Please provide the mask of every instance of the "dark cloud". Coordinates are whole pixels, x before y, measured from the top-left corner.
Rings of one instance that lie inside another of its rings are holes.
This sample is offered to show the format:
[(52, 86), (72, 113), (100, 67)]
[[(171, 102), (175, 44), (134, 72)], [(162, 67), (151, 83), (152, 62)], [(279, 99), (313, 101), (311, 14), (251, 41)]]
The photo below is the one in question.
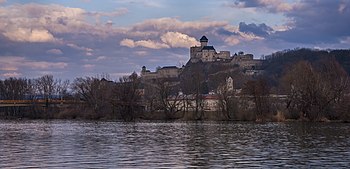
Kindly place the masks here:
[(255, 8), (264, 10), (275, 13), (284, 12), (290, 11), (296, 8), (298, 8), (299, 4), (298, 2), (289, 2), (285, 0), (235, 0), (231, 6), (241, 8)]
[(234, 35), (238, 35), (238, 33), (229, 31), (223, 28), (220, 28), (216, 30), (216, 33), (219, 35), (229, 36)]
[[(278, 39), (288, 42), (306, 44), (314, 44), (327, 43), (325, 44), (339, 43), (350, 36), (350, 24), (349, 20), (350, 12), (350, 0), (306, 0), (291, 2), (283, 0), (234, 0), (232, 6), (236, 8), (255, 8), (258, 10), (264, 10), (273, 13), (280, 13), (286, 17), (289, 22), (285, 23), (289, 28), (288, 30), (278, 31), (270, 36), (270, 39), (274, 40)], [(266, 35), (266, 25), (245, 24), (244, 22), (239, 25), (240, 31), (253, 33), (257, 35)]]
[(307, 1), (303, 1), (301, 8), (288, 12), (285, 15), (293, 20), (293, 28), (287, 31), (281, 32), (277, 32), (276, 37), (283, 39), (287, 41), (303, 43), (333, 43), (338, 42), (342, 39), (350, 36), (350, 24), (349, 20), (350, 12), (349, 8), (350, 6), (350, 1), (343, 1), (339, 0), (329, 1), (313, 1), (309, 0)]
[(235, 0), (234, 3), (236, 6), (245, 7), (258, 7), (260, 6), (260, 2), (259, 4), (258, 0)]
[(273, 31), (273, 29), (265, 24), (263, 23), (258, 25), (254, 23), (248, 24), (247, 24), (244, 22), (240, 22), (239, 27), (239, 31), (242, 32), (247, 33), (251, 33), (258, 36), (265, 37), (269, 35), (269, 33)]
[(337, 0), (331, 1), (316, 1), (304, 0), (300, 8), (287, 12), (286, 16), (290, 18), (294, 21), (294, 26), (291, 30), (277, 34), (279, 37), (289, 41), (303, 43), (337, 43), (342, 39), (350, 36), (350, 23), (348, 21), (350, 14), (350, 1)]

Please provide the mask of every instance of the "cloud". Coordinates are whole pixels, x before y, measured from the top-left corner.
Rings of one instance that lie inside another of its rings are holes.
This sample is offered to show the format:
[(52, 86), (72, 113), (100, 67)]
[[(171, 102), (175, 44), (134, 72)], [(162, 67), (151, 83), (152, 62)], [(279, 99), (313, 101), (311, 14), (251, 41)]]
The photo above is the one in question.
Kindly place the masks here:
[(159, 8), (164, 6), (163, 5), (160, 1), (154, 0), (118, 0), (118, 3), (122, 3), (137, 4), (141, 5), (143, 7), (155, 7)]
[(46, 53), (51, 54), (57, 55), (61, 55), (64, 53), (59, 49), (49, 49), (51, 50), (47, 50)]
[(90, 71), (94, 69), (96, 65), (92, 64), (86, 64), (82, 66), (84, 69), (89, 70), (90, 70)]
[(153, 49), (157, 49), (168, 48), (170, 47), (166, 44), (157, 42), (150, 40), (145, 40), (135, 41), (131, 39), (123, 39), (120, 43), (121, 46), (125, 46), (130, 48), (139, 47), (143, 47)]
[(251, 33), (258, 36), (265, 37), (269, 35), (273, 30), (272, 28), (263, 23), (258, 25), (254, 24), (255, 23), (247, 24), (244, 22), (240, 22), (239, 25), (239, 30), (240, 32), (249, 33), (247, 34)]
[(350, 35), (349, 29), (350, 27), (350, 22), (347, 22), (350, 11), (349, 9), (350, 1), (346, 0), (321, 1), (319, 0), (300, 0), (292, 2), (287, 0), (252, 0), (248, 1), (240, 0), (235, 0), (232, 7), (239, 8), (253, 8), (259, 10), (266, 10), (272, 13), (281, 13), (285, 18), (286, 23), (284, 25), (274, 26), (275, 30), (266, 25), (246, 24), (240, 24), (240, 31), (241, 31), (247, 34), (252, 33), (257, 36), (266, 38), (271, 41), (278, 40), (282, 40), (291, 43), (306, 44), (317, 44), (321, 43), (328, 44), (341, 43), (342, 40)]
[(134, 48), (136, 46), (134, 40), (130, 39), (123, 39), (120, 43), (121, 46), (125, 46), (130, 48)]
[(154, 49), (170, 48), (169, 47), (167, 44), (157, 42), (150, 40), (141, 40), (139, 41), (135, 41), (135, 45), (138, 46), (149, 48)]
[(94, 60), (99, 61), (104, 60), (108, 58), (105, 56), (99, 56)]
[(68, 43), (67, 46), (80, 51), (83, 51), (86, 56), (93, 56), (93, 51), (94, 51), (93, 49), (82, 46), (78, 46), (78, 45), (72, 43)]
[[(238, 35), (238, 29), (230, 27), (226, 27), (228, 28), (220, 28), (216, 30), (215, 29), (215, 33), (219, 36), (225, 36)], [(228, 30), (228, 29), (232, 29), (233, 30)]]
[[(128, 9), (126, 8), (122, 8), (118, 9), (114, 10), (116, 11), (108, 12), (86, 12), (85, 14), (89, 16), (90, 17), (94, 17), (97, 23), (99, 24), (100, 22), (101, 17), (116, 17), (124, 15), (128, 13)], [(107, 22), (107, 24), (111, 24), (111, 22)]]
[(339, 7), (338, 9), (339, 13), (343, 13), (346, 9), (347, 8), (347, 4), (343, 3), (341, 3), (340, 2)]
[(226, 40), (224, 40), (225, 42), (226, 43), (231, 46), (234, 46), (240, 43), (240, 41), (237, 37), (231, 36), (228, 37), (224, 39)]
[(16, 29), (6, 30), (3, 34), (4, 36), (13, 41), (22, 42), (51, 42), (55, 41), (55, 39), (53, 35), (47, 30), (41, 29), (42, 30), (35, 29), (31, 30), (31, 29), (22, 28), (18, 28)]
[(178, 32), (167, 32), (160, 37), (162, 42), (169, 45), (171, 47), (182, 47), (187, 48), (193, 46), (201, 44), (193, 37), (191, 37), (185, 34)]
[(149, 53), (146, 51), (135, 51), (134, 53), (139, 56), (145, 56)]
[[(107, 21), (107, 23), (100, 24), (99, 21), (100, 17), (106, 17), (113, 18), (124, 15), (129, 11), (125, 8), (121, 8), (111, 12), (90, 12), (80, 8), (73, 8), (52, 4), (48, 5), (33, 3), (27, 4), (17, 4), (6, 6), (0, 6), (0, 32), (6, 37), (13, 41), (30, 42), (44, 42), (53, 41), (54, 37), (61, 36), (67, 34), (74, 34), (94, 36), (103, 38), (120, 33), (125, 33), (127, 30), (120, 28), (112, 27), (112, 21)], [(94, 17), (99, 22), (93, 24), (90, 17)]]
[(31, 60), (24, 58), (26, 57), (10, 56), (2, 56), (0, 62), (0, 67), (6, 68), (4, 69), (0, 69), (6, 71), (21, 70), (22, 68), (37, 69), (63, 69), (67, 67), (68, 65), (68, 63), (62, 62), (57, 62), (37, 61)]
[(116, 11), (108, 12), (86, 12), (87, 15), (98, 17), (106, 16), (107, 17), (115, 17), (119, 16), (124, 15), (127, 13), (128, 13), (128, 9), (126, 8), (122, 8), (118, 9), (114, 10)]
[(304, 0), (306, 1), (302, 1), (302, 7), (288, 12), (284, 14), (293, 21), (292, 22), (290, 30), (277, 32), (274, 38), (282, 39), (286, 41), (297, 43), (313, 44), (322, 43), (338, 43), (346, 37), (350, 36), (349, 27), (350, 29), (350, 22), (346, 22), (348, 21), (350, 14), (350, 10), (346, 7), (350, 5), (350, 1), (335, 0), (333, 1), (308, 1)]
[[(84, 22), (85, 12), (83, 9), (75, 8), (71, 8), (58, 5), (44, 5), (31, 3), (29, 4), (17, 4), (9, 6), (4, 7), (0, 7), (1, 12), (0, 15), (0, 21), (7, 24), (0, 25), (0, 30), (5, 31), (14, 30), (18, 32), (28, 36), (32, 33), (34, 37), (38, 36), (41, 41), (47, 40), (53, 38), (48, 34), (55, 33), (65, 33), (74, 31), (78, 32), (80, 30), (84, 29)], [(44, 33), (44, 38), (38, 35), (43, 35)]]
[(265, 9), (271, 12), (286, 12), (294, 10), (298, 8), (300, 8), (301, 4), (297, 2), (291, 3), (284, 0), (242, 0), (235, 0), (232, 6), (232, 7), (239, 8), (254, 8)]
[(165, 18), (150, 19), (134, 25), (132, 29), (134, 31), (145, 31), (149, 30), (156, 31), (177, 31), (182, 32), (190, 30), (202, 30), (209, 29), (215, 27), (221, 27), (229, 24), (227, 22), (211, 21), (186, 21), (188, 22), (181, 21), (175, 18), (169, 18), (165, 17)]
[(22, 74), (17, 72), (8, 72), (10, 73), (5, 73), (1, 74), (1, 76), (6, 78), (13, 77), (18, 77), (22, 76)]
[(63, 62), (55, 62), (39, 61), (28, 61), (28, 62), (21, 64), (24, 66), (28, 67), (32, 69), (50, 69), (48, 68), (53, 69), (51, 68), (63, 69), (67, 67), (68, 65), (67, 63)]
[(159, 37), (162, 42), (158, 42), (151, 40), (143, 40), (135, 41), (131, 39), (123, 39), (120, 43), (121, 46), (125, 46), (130, 48), (139, 47), (143, 47), (147, 48), (156, 49), (171, 48), (169, 47), (176, 48), (187, 48), (191, 46), (199, 45), (199, 43), (195, 38), (179, 32), (168, 32)]

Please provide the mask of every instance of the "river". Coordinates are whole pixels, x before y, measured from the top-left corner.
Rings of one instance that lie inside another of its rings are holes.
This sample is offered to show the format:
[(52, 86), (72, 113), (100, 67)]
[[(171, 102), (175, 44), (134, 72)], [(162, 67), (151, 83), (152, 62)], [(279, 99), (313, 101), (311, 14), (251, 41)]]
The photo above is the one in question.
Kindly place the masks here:
[(177, 122), (171, 123), (157, 122), (135, 123), (87, 121), (53, 120), (49, 121), (41, 120), (35, 120), (15, 121), (8, 120), (0, 122), (0, 168), (148, 168), (189, 168), (193, 167), (204, 168), (342, 168), (350, 167), (350, 124), (338, 123), (264, 123), (242, 122)]

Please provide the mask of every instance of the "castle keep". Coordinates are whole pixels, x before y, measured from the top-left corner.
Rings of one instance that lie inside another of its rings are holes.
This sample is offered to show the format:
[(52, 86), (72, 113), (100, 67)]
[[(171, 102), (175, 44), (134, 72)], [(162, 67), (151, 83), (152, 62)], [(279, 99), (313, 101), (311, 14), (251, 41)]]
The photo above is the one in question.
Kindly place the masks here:
[(230, 52), (228, 51), (219, 51), (221, 52), (217, 53), (214, 47), (212, 46), (208, 46), (208, 40), (206, 36), (202, 36), (202, 37), (200, 40), (201, 46), (194, 46), (190, 48), (190, 61), (194, 63), (197, 62), (201, 60), (203, 62), (209, 62), (226, 60), (230, 59)]

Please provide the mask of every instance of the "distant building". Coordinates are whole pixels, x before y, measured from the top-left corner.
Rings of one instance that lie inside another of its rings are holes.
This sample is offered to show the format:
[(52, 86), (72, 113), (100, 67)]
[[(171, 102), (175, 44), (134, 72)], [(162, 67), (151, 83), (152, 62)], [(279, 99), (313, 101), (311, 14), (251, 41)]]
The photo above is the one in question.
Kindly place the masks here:
[(149, 80), (161, 78), (178, 78), (181, 71), (181, 68), (179, 68), (175, 66), (166, 66), (158, 69), (154, 72), (151, 72), (149, 69), (148, 71), (144, 65), (142, 68), (141, 75), (141, 77), (145, 80)]
[[(220, 101), (219, 96), (216, 94), (206, 94), (202, 96), (202, 97), (201, 105), (198, 106), (199, 110), (199, 111), (210, 112), (219, 111), (220, 105), (219, 106)], [(174, 99), (171, 98), (167, 101), (171, 104), (174, 104), (174, 101), (177, 101), (176, 108), (176, 109), (184, 111), (188, 111), (192, 112), (196, 111), (196, 98), (192, 95), (181, 95), (183, 96), (179, 99), (180, 98)]]
[(235, 64), (240, 66), (241, 68), (249, 70), (257, 70), (261, 69), (263, 61), (264, 60), (254, 59), (254, 58), (252, 54), (244, 54), (243, 52), (239, 52), (239, 54), (234, 56), (231, 61), (232, 64)]
[(214, 47), (212, 46), (208, 46), (208, 40), (206, 36), (202, 36), (202, 37), (200, 40), (201, 46), (194, 46), (190, 48), (190, 61), (193, 62), (197, 62), (201, 60), (203, 62), (210, 62), (217, 61), (226, 60), (230, 59), (230, 52), (228, 51), (219, 51), (221, 52), (217, 53)]

